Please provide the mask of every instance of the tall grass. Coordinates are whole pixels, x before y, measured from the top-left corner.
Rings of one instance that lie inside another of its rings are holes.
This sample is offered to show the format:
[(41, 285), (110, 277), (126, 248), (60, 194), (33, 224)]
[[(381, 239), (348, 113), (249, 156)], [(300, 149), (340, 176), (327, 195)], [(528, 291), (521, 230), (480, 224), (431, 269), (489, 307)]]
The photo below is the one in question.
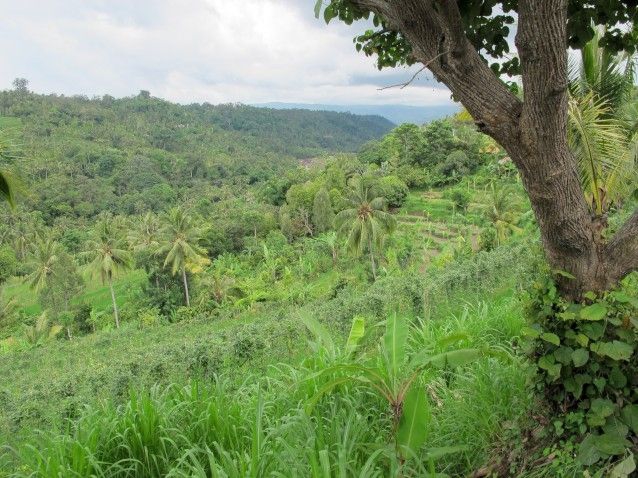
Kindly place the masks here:
[[(334, 364), (336, 355), (316, 347), (299, 366), (282, 365), (271, 367), (266, 377), (248, 376), (242, 384), (219, 377), (210, 384), (195, 382), (186, 387), (171, 386), (132, 393), (124, 405), (116, 406), (109, 402), (85, 409), (80, 419), (70, 424), (65, 432), (44, 434), (28, 445), (5, 450), (6, 471), (16, 477), (263, 477), (344, 477), (432, 476), (435, 467), (454, 476), (469, 473), (484, 463), (505, 422), (517, 419), (529, 407), (520, 363), (511, 352), (511, 341), (523, 320), (516, 313), (518, 305), (511, 297), (493, 308), (480, 304), (463, 308), (459, 315), (444, 321), (415, 321), (410, 336), (410, 347), (435, 349), (443, 337), (455, 336), (465, 346), (492, 346), (503, 352), (498, 358), (484, 358), (457, 371), (432, 371), (424, 380), (434, 411), (426, 444), (413, 459), (401, 464), (391, 443), (392, 418), (386, 402), (364, 387), (347, 382), (322, 398), (311, 411), (306, 405), (324, 385), (322, 371)], [(427, 450), (461, 445), (464, 451), (433, 460)]]

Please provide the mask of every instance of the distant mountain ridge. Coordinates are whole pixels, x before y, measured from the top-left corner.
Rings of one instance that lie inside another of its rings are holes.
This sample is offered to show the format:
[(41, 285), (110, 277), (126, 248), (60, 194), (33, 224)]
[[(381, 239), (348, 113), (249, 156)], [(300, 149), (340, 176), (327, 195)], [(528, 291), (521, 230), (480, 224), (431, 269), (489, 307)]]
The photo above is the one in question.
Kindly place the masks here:
[(423, 107), (417, 106), (393, 105), (339, 105), (300, 103), (268, 102), (270, 103), (252, 104), (258, 107), (289, 110), (292, 109), (297, 109), (317, 111), (324, 111), (347, 112), (357, 115), (370, 116), (381, 116), (396, 124), (409, 123), (422, 124), (452, 115), (459, 111), (460, 107), (456, 105), (439, 105)]

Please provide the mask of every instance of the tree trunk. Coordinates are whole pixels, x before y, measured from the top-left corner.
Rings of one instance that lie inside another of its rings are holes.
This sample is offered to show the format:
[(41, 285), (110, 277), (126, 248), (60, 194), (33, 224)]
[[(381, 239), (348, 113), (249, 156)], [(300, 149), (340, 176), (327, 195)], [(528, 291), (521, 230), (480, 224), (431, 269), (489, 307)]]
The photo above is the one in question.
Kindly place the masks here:
[(72, 337), (71, 331), (69, 326), (66, 327), (67, 337), (69, 341), (70, 339), (71, 341)]
[(190, 307), (190, 302), (189, 291), (185, 267), (182, 267), (182, 276), (185, 295), (186, 305), (188, 307)]
[(603, 232), (607, 226), (606, 218), (592, 214), (585, 200), (575, 159), (569, 149), (567, 138), (568, 103), (567, 0), (519, 0), (516, 44), (521, 62), (524, 99), (520, 101), (493, 73), (466, 36), (457, 0), (351, 0), (360, 8), (372, 10), (382, 15), (391, 29), (402, 33), (412, 46), (414, 58), (425, 65), (437, 79), (447, 86), (473, 117), (479, 129), (493, 138), (506, 150), (517, 167), (537, 220), (546, 257), (552, 269), (557, 272), (557, 287), (562, 296), (570, 300), (579, 300), (586, 291), (600, 292), (614, 287), (620, 279), (638, 268), (638, 210), (608, 243), (604, 238)]
[(369, 252), (371, 263), (372, 271), (373, 275), (373, 279), (376, 281), (377, 277), (376, 270), (376, 264), (375, 262), (373, 250), (372, 243), (371, 239), (369, 239), (368, 244)]
[(114, 316), (116, 327), (117, 328), (121, 327), (120, 326), (118, 309), (117, 305), (113, 286), (112, 279), (113, 278), (109, 277), (109, 284), (112, 301)]

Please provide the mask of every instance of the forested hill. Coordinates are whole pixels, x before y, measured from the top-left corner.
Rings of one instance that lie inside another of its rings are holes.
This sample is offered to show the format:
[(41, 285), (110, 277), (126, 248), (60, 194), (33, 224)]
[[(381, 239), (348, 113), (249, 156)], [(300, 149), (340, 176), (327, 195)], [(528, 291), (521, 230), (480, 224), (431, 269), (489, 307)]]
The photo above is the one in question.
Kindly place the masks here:
[[(107, 138), (117, 148), (120, 131), (113, 131), (119, 126), (126, 126), (128, 135), (135, 135), (144, 140), (151, 146), (170, 151), (175, 151), (186, 146), (190, 140), (204, 133), (241, 133), (243, 142), (270, 151), (302, 158), (326, 151), (357, 151), (361, 145), (370, 140), (381, 137), (395, 126), (382, 116), (360, 115), (330, 111), (284, 110), (256, 107), (240, 104), (211, 105), (207, 103), (186, 105), (175, 104), (153, 97), (143, 91), (135, 97), (116, 99), (108, 95), (93, 99), (80, 96), (68, 97), (53, 95), (41, 95), (17, 91), (2, 91), (0, 95), (0, 114), (22, 118), (26, 125), (40, 127), (34, 133), (49, 136), (53, 129), (66, 126), (79, 127), (96, 134), (107, 133)], [(210, 139), (200, 136), (196, 139)]]
[(219, 105), (202, 104), (178, 105), (153, 97), (145, 91), (134, 97), (118, 99), (108, 96), (94, 99), (35, 94), (23, 89), (0, 92), (0, 129), (5, 138), (7, 134), (20, 152), (13, 165), (25, 182), (29, 197), (21, 202), (26, 209), (39, 210), (47, 223), (59, 216), (91, 217), (103, 210), (124, 214), (163, 209), (175, 202), (198, 196), (198, 189), (214, 187), (224, 189), (219, 194), (234, 194), (241, 185), (251, 185), (279, 175), (297, 165), (301, 159), (342, 151), (354, 151), (367, 141), (380, 137), (392, 128), (392, 123), (381, 117), (317, 111), (282, 111), (235, 104)]

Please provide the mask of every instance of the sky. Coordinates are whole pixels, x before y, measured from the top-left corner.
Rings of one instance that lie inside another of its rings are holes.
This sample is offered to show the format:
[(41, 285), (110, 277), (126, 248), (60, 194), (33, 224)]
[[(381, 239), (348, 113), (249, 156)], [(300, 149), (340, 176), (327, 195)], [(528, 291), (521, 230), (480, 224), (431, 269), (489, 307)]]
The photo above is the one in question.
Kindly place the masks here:
[(181, 103), (205, 102), (216, 103), (240, 102), (244, 103), (281, 102), (333, 104), (394, 104), (420, 106), (451, 104), (449, 91), (435, 82), (430, 73), (424, 73), (406, 89), (393, 88), (380, 91), (380, 87), (406, 82), (419, 67), (378, 71), (373, 60), (355, 51), (352, 38), (365, 28), (364, 24), (347, 26), (335, 21), (328, 25), (314, 18), (313, 0), (0, 0), (0, 43), (4, 45), (0, 70), (0, 89), (10, 88), (14, 77), (28, 78), (30, 89), (39, 93), (129, 96), (146, 89), (154, 96)]

